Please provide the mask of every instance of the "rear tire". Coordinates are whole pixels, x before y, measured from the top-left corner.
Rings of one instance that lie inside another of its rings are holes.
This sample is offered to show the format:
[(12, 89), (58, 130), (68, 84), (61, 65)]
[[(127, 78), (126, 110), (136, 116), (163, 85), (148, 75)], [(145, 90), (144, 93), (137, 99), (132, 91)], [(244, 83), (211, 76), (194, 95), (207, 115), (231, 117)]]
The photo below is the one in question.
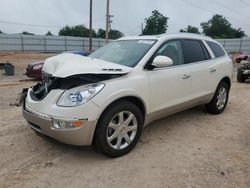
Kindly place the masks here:
[(209, 103), (205, 105), (207, 112), (211, 113), (212, 114), (219, 114), (223, 112), (227, 105), (229, 94), (229, 86), (226, 82), (222, 81), (221, 81), (216, 90), (213, 98), (210, 103)]
[(245, 69), (243, 67), (239, 67), (241, 68), (238, 68), (237, 76), (237, 80), (240, 84), (241, 83), (245, 82), (246, 78), (242, 71)]
[(128, 153), (130, 151), (135, 147), (141, 135), (143, 127), (143, 116), (141, 112), (138, 107), (134, 104), (128, 101), (120, 101), (111, 105), (108, 109), (104, 111), (98, 122), (95, 134), (95, 146), (104, 154), (110, 157), (118, 157)]

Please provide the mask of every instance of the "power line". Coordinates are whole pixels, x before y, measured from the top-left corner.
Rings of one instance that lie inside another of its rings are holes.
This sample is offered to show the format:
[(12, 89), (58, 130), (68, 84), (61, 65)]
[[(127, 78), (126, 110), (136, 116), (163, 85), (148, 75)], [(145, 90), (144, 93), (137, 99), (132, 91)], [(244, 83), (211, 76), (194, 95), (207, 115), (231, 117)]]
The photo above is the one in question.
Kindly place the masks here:
[(249, 3), (244, 0), (240, 0), (240, 1), (248, 6), (250, 6), (250, 3)]
[[(14, 25), (28, 26), (35, 27), (43, 27), (58, 28), (62, 28), (66, 26), (64, 25), (65, 26), (60, 25), (62, 26), (56, 25), (47, 25), (37, 24), (23, 23), (19, 22), (15, 22), (0, 20), (0, 23)], [(80, 25), (78, 24), (72, 24), (75, 25)], [(94, 21), (96, 21), (95, 19)]]
[(29, 26), (36, 27), (48, 27), (61, 28), (65, 26), (50, 25), (45, 25), (33, 24), (29, 24), (17, 22), (12, 22), (8, 21), (0, 20), (0, 23), (8, 24), (15, 25)]
[(246, 15), (241, 13), (242, 12), (239, 12), (234, 9), (227, 7), (222, 4), (217, 2), (218, 1), (212, 0), (211, 0), (212, 2), (220, 6), (221, 7), (222, 7), (230, 11), (230, 12), (233, 11), (233, 12), (241, 15), (250, 19), (250, 17)]
[[(190, 2), (185, 0), (180, 0), (183, 2), (191, 6), (195, 7), (199, 9), (202, 9), (210, 13), (215, 14), (219, 14), (217, 12), (213, 11), (210, 10), (200, 6), (196, 4), (194, 4)], [(239, 20), (226, 16), (224, 16), (228, 19), (233, 20), (237, 22), (242, 23), (242, 24), (250, 26), (250, 24), (245, 22), (243, 22)]]

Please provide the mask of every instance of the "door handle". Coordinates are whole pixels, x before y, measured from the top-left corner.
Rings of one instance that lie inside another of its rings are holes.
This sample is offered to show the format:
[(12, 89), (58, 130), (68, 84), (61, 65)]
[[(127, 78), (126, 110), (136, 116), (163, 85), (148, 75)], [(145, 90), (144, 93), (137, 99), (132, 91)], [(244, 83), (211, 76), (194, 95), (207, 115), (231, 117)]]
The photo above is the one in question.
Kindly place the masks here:
[(210, 71), (211, 73), (216, 71), (216, 69), (215, 68), (211, 68)]
[(182, 78), (182, 79), (186, 79), (190, 78), (190, 75), (186, 74), (184, 74)]

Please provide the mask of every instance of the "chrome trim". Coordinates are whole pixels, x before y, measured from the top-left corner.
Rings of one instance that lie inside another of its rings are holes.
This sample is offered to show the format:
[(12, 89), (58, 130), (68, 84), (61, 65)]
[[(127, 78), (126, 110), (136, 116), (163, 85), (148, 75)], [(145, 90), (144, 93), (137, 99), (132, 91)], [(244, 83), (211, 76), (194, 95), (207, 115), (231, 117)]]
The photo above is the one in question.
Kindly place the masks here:
[(214, 95), (214, 93), (211, 93), (204, 96), (196, 98), (180, 104), (175, 105), (162, 109), (158, 111), (152, 112), (146, 116), (145, 122), (145, 126), (156, 120), (163, 118), (176, 113), (179, 112), (189, 109), (196, 106), (209, 103), (212, 99)]

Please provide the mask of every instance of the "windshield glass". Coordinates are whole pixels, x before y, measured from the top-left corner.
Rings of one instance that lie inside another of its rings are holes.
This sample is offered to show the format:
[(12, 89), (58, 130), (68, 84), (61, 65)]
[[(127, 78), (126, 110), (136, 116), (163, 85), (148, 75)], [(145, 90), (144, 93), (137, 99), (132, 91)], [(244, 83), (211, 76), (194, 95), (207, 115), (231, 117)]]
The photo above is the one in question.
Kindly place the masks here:
[(110, 43), (106, 45), (89, 55), (89, 57), (95, 58), (103, 60), (122, 65), (130, 67), (132, 67), (136, 66), (141, 59), (149, 50), (154, 44), (156, 40), (123, 40), (119, 41), (115, 41)]

